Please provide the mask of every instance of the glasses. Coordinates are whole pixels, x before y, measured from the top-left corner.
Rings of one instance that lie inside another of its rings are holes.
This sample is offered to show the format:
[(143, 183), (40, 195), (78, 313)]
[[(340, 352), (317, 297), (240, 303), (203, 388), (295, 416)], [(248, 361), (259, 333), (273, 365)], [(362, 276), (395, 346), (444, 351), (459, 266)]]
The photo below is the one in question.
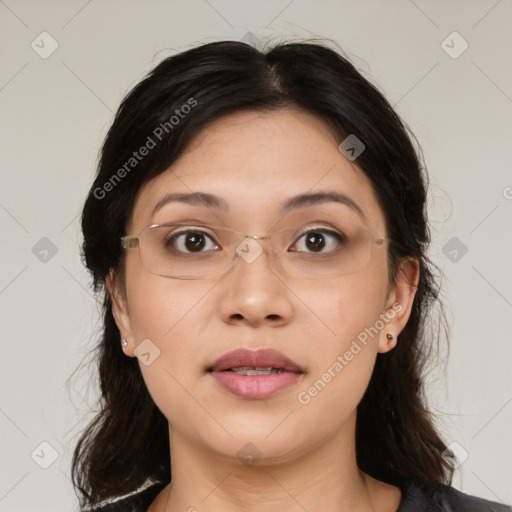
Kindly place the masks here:
[[(355, 223), (348, 221), (343, 224), (343, 229), (314, 225), (285, 228), (264, 236), (247, 235), (228, 228), (186, 223), (160, 224), (151, 225), (142, 230), (138, 236), (125, 236), (121, 238), (121, 246), (125, 249), (138, 248), (141, 262), (144, 268), (151, 273), (164, 277), (179, 279), (201, 279), (225, 274), (233, 268), (237, 261), (241, 259), (250, 264), (260, 258), (263, 252), (267, 253), (268, 262), (275, 264), (280, 272), (287, 276), (307, 278), (325, 278), (352, 274), (360, 271), (368, 264), (374, 246), (381, 247), (387, 239), (383, 238), (375, 239), (370, 231)], [(269, 243), (266, 252), (263, 241)]]

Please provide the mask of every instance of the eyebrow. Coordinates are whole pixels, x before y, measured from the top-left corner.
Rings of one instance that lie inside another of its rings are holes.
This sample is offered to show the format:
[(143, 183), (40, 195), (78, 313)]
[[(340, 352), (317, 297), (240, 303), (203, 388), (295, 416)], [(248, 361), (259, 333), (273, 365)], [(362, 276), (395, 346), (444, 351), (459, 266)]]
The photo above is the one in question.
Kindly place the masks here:
[(305, 207), (318, 204), (333, 202), (339, 203), (347, 206), (356, 212), (364, 219), (366, 219), (364, 213), (357, 203), (345, 194), (337, 192), (319, 192), (315, 193), (307, 193), (292, 197), (286, 201), (282, 208), (282, 212), (286, 213), (293, 209)]
[[(292, 210), (305, 207), (332, 202), (338, 203), (347, 206), (356, 212), (361, 217), (366, 220), (364, 213), (357, 203), (345, 194), (337, 192), (317, 192), (315, 193), (306, 193), (298, 195), (288, 199), (281, 208), (281, 213), (287, 213)], [(229, 210), (228, 203), (223, 199), (210, 193), (200, 192), (192, 193), (171, 193), (164, 196), (155, 206), (152, 213), (153, 215), (161, 209), (165, 205), (172, 202), (178, 202), (195, 206), (204, 206), (210, 208)]]
[(195, 206), (205, 206), (209, 208), (212, 208), (228, 210), (228, 205), (225, 200), (212, 194), (201, 192), (195, 192), (193, 193), (171, 193), (164, 196), (155, 206), (153, 210), (152, 215), (159, 211), (165, 205), (172, 202), (179, 202)]

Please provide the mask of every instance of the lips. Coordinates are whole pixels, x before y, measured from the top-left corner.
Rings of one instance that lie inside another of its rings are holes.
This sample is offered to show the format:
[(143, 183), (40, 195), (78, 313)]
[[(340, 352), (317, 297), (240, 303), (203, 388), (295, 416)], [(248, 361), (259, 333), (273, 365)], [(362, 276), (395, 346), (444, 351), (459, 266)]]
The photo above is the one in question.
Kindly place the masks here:
[(231, 370), (236, 368), (255, 369), (271, 369), (280, 370), (284, 372), (300, 373), (304, 373), (303, 369), (296, 363), (279, 352), (271, 349), (265, 349), (256, 351), (252, 351), (245, 349), (237, 349), (221, 356), (207, 371), (216, 372)]
[(271, 349), (252, 351), (245, 349), (238, 349), (221, 356), (207, 371), (223, 390), (244, 399), (267, 399), (283, 390), (296, 384), (303, 376), (305, 372), (300, 366), (279, 352)]

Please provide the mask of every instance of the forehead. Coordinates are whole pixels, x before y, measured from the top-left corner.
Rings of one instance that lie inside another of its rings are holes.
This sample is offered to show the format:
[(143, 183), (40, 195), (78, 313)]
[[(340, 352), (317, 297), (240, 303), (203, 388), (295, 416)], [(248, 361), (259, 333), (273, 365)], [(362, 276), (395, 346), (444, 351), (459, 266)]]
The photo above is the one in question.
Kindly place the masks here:
[(205, 126), (193, 139), (181, 156), (164, 172), (143, 186), (138, 195), (130, 222), (130, 232), (137, 232), (152, 223), (165, 222), (165, 212), (173, 209), (186, 207), (175, 203), (165, 205), (153, 216), (154, 207), (168, 194), (204, 192), (218, 196), (228, 204), (222, 211), (223, 216), (234, 228), (233, 221), (240, 227), (246, 219), (256, 228), (264, 229), (266, 223), (271, 223), (282, 206), (290, 197), (302, 194), (331, 191), (346, 195), (362, 209), (369, 228), (382, 231), (385, 222), (374, 192), (366, 176), (356, 165), (345, 158), (338, 148), (341, 142), (325, 122), (313, 115), (302, 111), (290, 110), (279, 110), (270, 112), (239, 112), (225, 116)]

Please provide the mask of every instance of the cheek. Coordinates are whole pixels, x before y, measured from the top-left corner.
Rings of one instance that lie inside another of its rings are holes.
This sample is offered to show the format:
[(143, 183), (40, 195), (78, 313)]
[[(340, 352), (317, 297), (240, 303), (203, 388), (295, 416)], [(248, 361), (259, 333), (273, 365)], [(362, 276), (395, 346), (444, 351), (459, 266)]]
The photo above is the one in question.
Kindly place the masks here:
[(308, 369), (308, 376), (298, 398), (299, 403), (312, 411), (323, 409), (338, 415), (343, 409), (346, 415), (355, 408), (362, 397), (370, 379), (374, 367), (381, 324), (379, 320), (385, 298), (386, 284), (384, 279), (378, 279), (369, 273), (360, 274), (332, 280), (325, 286), (323, 294), (314, 301), (316, 311), (325, 328), (321, 335), (310, 333), (312, 351)]
[[(139, 365), (148, 390), (156, 404), (172, 424), (174, 415), (179, 414), (181, 421), (187, 422), (186, 417), (191, 409), (191, 399), (190, 392), (195, 393), (194, 386), (203, 374), (204, 346), (205, 331), (208, 323), (209, 313), (204, 306), (208, 301), (208, 294), (216, 286), (214, 282), (210, 283), (167, 279), (146, 273), (132, 273), (126, 284), (131, 326), (136, 346), (143, 342), (148, 348), (150, 364), (144, 364), (144, 358), (140, 358)], [(199, 408), (193, 412), (198, 415)]]
[[(209, 286), (197, 281), (176, 280), (141, 272), (140, 274), (133, 274), (132, 278), (127, 282), (127, 293), (129, 300), (130, 322), (137, 343), (143, 339), (150, 338), (162, 348), (177, 340), (177, 336), (184, 323), (192, 331), (201, 326), (203, 309), (200, 304), (204, 296), (214, 287), (214, 282)], [(194, 321), (190, 322), (191, 317)]]
[(350, 342), (358, 337), (365, 338), (364, 333), (372, 332), (367, 336), (369, 341), (374, 340), (374, 327), (379, 319), (379, 315), (383, 313), (386, 300), (386, 282), (384, 277), (368, 272), (327, 280), (320, 294), (311, 287), (310, 294), (314, 299), (309, 299), (315, 314), (323, 323), (326, 336), (325, 342), (316, 341), (316, 347), (320, 342), (323, 348), (329, 348), (329, 350), (345, 350), (350, 346)]

